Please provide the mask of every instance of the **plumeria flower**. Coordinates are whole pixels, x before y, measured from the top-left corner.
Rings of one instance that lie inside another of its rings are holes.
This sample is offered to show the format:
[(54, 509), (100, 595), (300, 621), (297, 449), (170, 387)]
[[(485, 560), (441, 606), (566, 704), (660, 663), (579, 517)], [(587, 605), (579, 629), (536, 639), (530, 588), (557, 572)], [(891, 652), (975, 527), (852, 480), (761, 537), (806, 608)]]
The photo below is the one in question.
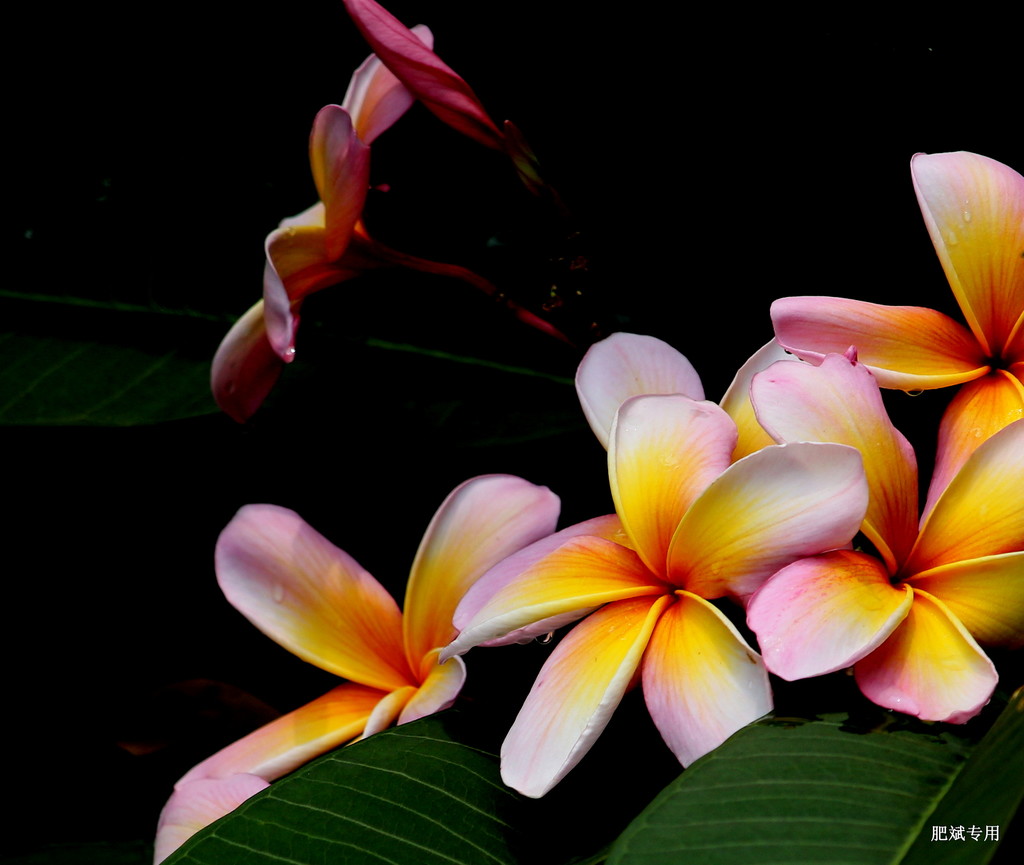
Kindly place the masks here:
[(217, 579), (228, 600), (263, 632), (304, 660), (348, 680), (312, 702), (269, 723), (198, 764), (180, 779), (160, 821), (156, 850), (164, 857), (195, 830), (213, 821), (268, 783), (338, 745), (432, 714), (452, 704), (467, 675), (461, 658), (439, 663), (438, 655), (457, 633), (451, 621), (457, 604), (468, 588), (495, 563), (554, 531), (559, 509), (559, 499), (547, 489), (508, 474), (474, 477), (453, 490), (436, 513), (419, 547), (406, 588), (404, 614), (386, 589), (352, 558), (309, 526), (293, 511), (270, 505), (244, 506), (219, 537), (216, 550)]
[[(629, 397), (647, 394), (664, 394), (679, 393), (701, 401), (705, 395), (700, 377), (688, 359), (668, 343), (651, 336), (618, 332), (592, 345), (578, 367), (575, 383), (581, 406), (591, 428), (603, 446), (607, 449), (612, 424), (618, 407)], [(792, 358), (773, 340), (757, 351), (740, 369), (728, 388), (720, 404), (738, 426), (739, 438), (733, 456), (734, 461), (774, 442), (756, 422), (749, 398), (749, 387), (752, 376), (777, 361)]]
[(1024, 416), (1024, 176), (995, 160), (972, 153), (917, 154), (910, 163), (914, 186), (930, 236), (968, 327), (936, 311), (918, 307), (891, 307), (831, 297), (793, 297), (776, 301), (771, 310), (778, 341), (801, 358), (818, 362), (829, 352), (844, 352), (851, 344), (882, 387), (916, 390), (963, 385), (947, 410), (940, 429), (939, 455), (925, 509), (926, 513), (972, 451), (991, 434)]
[[(469, 284), (495, 297), (500, 293), (491, 282), (462, 266), (423, 259), (395, 250), (371, 238), (361, 217), (369, 187), (369, 146), (413, 104), (413, 95), (374, 54), (355, 71), (343, 104), (324, 106), (315, 119), (310, 139), (310, 164), (320, 201), (302, 213), (286, 219), (266, 238), (263, 298), (235, 323), (215, 353), (211, 376), (212, 391), (219, 406), (236, 421), (244, 422), (259, 408), (278, 379), (285, 363), (293, 361), (302, 304), (309, 295), (379, 268), (398, 267), (450, 277)], [(503, 302), (519, 319), (559, 339), (566, 339), (556, 328), (509, 300)], [(427, 52), (433, 40), (429, 30), (421, 24), (406, 33)]]
[(531, 797), (543, 796), (585, 755), (629, 687), (639, 680), (654, 721), (671, 750), (685, 766), (722, 743), (730, 734), (772, 709), (768, 677), (760, 658), (711, 600), (726, 597), (742, 601), (773, 573), (796, 559), (848, 544), (863, 517), (867, 496), (860, 456), (853, 448), (829, 444), (772, 445), (732, 464), (738, 429), (718, 405), (674, 394), (630, 397), (617, 410), (608, 443), (609, 478), (616, 513), (574, 526), (519, 552), (489, 572), (466, 596), (455, 614), (461, 633), (441, 657), (453, 657), (476, 645), (526, 639), (578, 620), (547, 660), (502, 747), (502, 776), (508, 785)]
[[(373, 54), (354, 72), (342, 105), (327, 106), (316, 116), (310, 140), (310, 163), (320, 201), (303, 213), (285, 220), (267, 238), (263, 299), (237, 321), (218, 348), (212, 367), (212, 390), (218, 403), (232, 418), (243, 422), (258, 409), (281, 373), (282, 365), (292, 359), (301, 303), (307, 295), (389, 262), (366, 233), (360, 219), (369, 187), (369, 145), (413, 104), (413, 96)], [(431, 32), (421, 25), (410, 35), (426, 45), (432, 44)]]
[(855, 446), (862, 452), (871, 497), (861, 531), (878, 553), (841, 550), (791, 564), (772, 577), (749, 601), (747, 622), (757, 636), (768, 670), (790, 681), (852, 667), (860, 689), (874, 703), (928, 720), (961, 723), (976, 715), (989, 700), (997, 681), (997, 671), (978, 643), (1016, 647), (1024, 643), (1024, 423), (1017, 421), (990, 437), (973, 452), (918, 525), (917, 465), (911, 445), (890, 423), (871, 372), (847, 355), (828, 355), (819, 368), (808, 364), (777, 364), (753, 379), (752, 396), (759, 420), (778, 442), (812, 438)]

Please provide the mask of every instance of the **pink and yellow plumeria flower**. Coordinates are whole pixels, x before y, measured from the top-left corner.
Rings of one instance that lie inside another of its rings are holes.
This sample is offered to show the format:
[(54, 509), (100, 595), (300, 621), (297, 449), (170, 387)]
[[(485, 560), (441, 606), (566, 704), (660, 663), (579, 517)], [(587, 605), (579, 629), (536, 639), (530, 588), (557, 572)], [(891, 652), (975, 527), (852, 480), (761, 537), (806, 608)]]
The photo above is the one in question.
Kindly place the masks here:
[(940, 431), (939, 453), (926, 506), (926, 513), (974, 448), (994, 432), (1024, 416), (1024, 177), (1002, 163), (975, 153), (916, 154), (911, 164), (914, 187), (930, 235), (955, 296), (966, 318), (968, 329), (935, 310), (917, 307), (891, 307), (832, 297), (796, 297), (779, 300), (771, 308), (778, 341), (801, 358), (819, 362), (828, 352), (842, 352), (852, 345), (883, 387), (917, 390), (963, 384), (944, 417)]
[(732, 464), (737, 427), (719, 406), (677, 394), (629, 397), (617, 411), (608, 442), (609, 479), (617, 513), (576, 525), (521, 551), (492, 570), (469, 591), (455, 614), (461, 634), (441, 656), (450, 658), (476, 645), (526, 639), (582, 619), (554, 650), (539, 675), (501, 749), (504, 782), (530, 797), (544, 795), (578, 762), (595, 741), (628, 688), (639, 680), (656, 726), (684, 766), (716, 747), (736, 730), (772, 709), (768, 676), (758, 655), (710, 600), (727, 596), (742, 600), (774, 572), (795, 559), (847, 544), (861, 522), (868, 497), (859, 454), (852, 448), (827, 444), (773, 445)]
[(973, 452), (918, 526), (917, 464), (910, 444), (890, 423), (871, 372), (845, 355), (828, 355), (820, 365), (779, 363), (753, 379), (752, 396), (760, 421), (778, 442), (811, 438), (856, 446), (862, 453), (871, 496), (862, 530), (879, 554), (842, 550), (794, 563), (777, 573), (753, 596), (748, 607), (748, 623), (757, 636), (769, 670), (790, 681), (852, 667), (862, 692), (877, 704), (928, 720), (961, 723), (976, 715), (989, 700), (998, 678), (994, 667), (978, 643), (1019, 647), (1024, 639), (1024, 423), (1017, 421), (989, 438)]
[(436, 513), (418, 550), (407, 585), (404, 615), (387, 590), (346, 553), (335, 546), (290, 510), (269, 505), (244, 506), (219, 537), (216, 553), (217, 578), (228, 600), (263, 632), (304, 660), (348, 680), (316, 700), (260, 728), (195, 766), (177, 782), (176, 791), (161, 817), (157, 841), (158, 861), (203, 825), (207, 825), (268, 783), (338, 745), (438, 711), (453, 703), (463, 684), (466, 670), (460, 658), (439, 663), (438, 655), (457, 633), (451, 621), (457, 604), (470, 586), (497, 562), (554, 531), (559, 509), (559, 499), (547, 489), (513, 476), (493, 475), (474, 478), (455, 488)]

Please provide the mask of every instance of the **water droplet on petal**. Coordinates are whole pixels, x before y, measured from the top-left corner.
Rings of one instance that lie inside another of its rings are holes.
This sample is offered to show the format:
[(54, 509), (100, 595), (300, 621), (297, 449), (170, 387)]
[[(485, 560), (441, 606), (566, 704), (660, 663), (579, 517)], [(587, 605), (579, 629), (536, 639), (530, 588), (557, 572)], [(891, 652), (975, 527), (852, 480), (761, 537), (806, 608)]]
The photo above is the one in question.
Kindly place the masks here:
[(952, 246), (958, 244), (958, 238), (955, 232), (951, 230), (947, 230), (946, 235), (946, 241), (947, 245)]
[(285, 597), (285, 588), (283, 584), (279, 583), (275, 583), (272, 588), (272, 598), (275, 603), (282, 603)]
[(965, 223), (969, 223), (971, 221), (972, 215), (970, 211), (966, 209), (962, 211), (962, 216)]
[(923, 389), (915, 389), (911, 390), (904, 391), (906, 395), (912, 397), (920, 396), (923, 392)]
[(549, 632), (535, 638), (535, 641), (543, 645), (547, 645), (553, 640), (554, 636), (554, 632)]

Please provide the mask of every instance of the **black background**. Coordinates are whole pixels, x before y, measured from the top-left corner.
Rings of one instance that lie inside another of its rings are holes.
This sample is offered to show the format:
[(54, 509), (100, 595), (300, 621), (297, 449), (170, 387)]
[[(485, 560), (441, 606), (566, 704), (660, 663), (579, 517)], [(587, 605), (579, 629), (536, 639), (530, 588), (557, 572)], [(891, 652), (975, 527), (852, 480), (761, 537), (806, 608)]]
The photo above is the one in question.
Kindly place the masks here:
[[(294, 508), (398, 593), (428, 518), (450, 489), (475, 473), (510, 472), (550, 486), (564, 498), (564, 524), (610, 511), (601, 450), (579, 417), (572, 389), (539, 380), (471, 373), (456, 365), (404, 365), (358, 348), (366, 337), (413, 343), (570, 377), (591, 338), (619, 329), (660, 335), (695, 362), (711, 399), (719, 398), (739, 365), (771, 336), (769, 301), (790, 294), (829, 294), (958, 312), (922, 223), (910, 181), (909, 160), (916, 151), (974, 150), (1021, 169), (1019, 66), (1011, 23), (961, 12), (957, 20), (901, 20), (868, 13), (741, 13), (732, 7), (687, 16), (637, 3), (609, 13), (583, 2), (406, 2), (388, 6), (405, 22), (430, 24), (438, 53), (472, 85), (496, 120), (515, 120), (574, 214), (572, 241), (546, 231), (500, 157), (457, 135), (417, 106), (373, 146), (374, 181), (391, 187), (371, 195), (367, 221), (374, 235), (408, 252), (515, 277), (508, 294), (536, 310), (556, 281), (564, 303), (552, 316), (577, 345), (554, 343), (457, 282), (390, 274), (352, 282), (310, 300), (295, 363), (264, 410), (244, 427), (218, 414), (134, 428), (12, 427), (2, 430), (8, 466), (6, 679), (8, 781), (15, 791), (3, 853), (27, 853), (51, 842), (148, 839), (172, 782), (194, 762), (268, 717), (320, 695), (333, 681), (265, 639), (226, 604), (213, 581), (212, 550), (219, 531), (245, 502), (270, 502)], [(309, 125), (320, 106), (342, 100), (350, 73), (368, 51), (337, 0), (302, 0), (278, 9), (190, 1), (166, 6), (68, 6), (15, 18), (11, 98), (9, 290), (200, 311), (216, 319), (167, 336), (196, 357), (210, 357), (229, 323), (259, 297), (265, 233), (316, 199), (305, 156)], [(109, 318), (3, 299), (5, 328), (80, 335), (110, 332)], [(893, 418), (917, 446), (926, 472), (937, 418), (949, 394), (892, 399)], [(470, 681), (510, 677), (497, 702), (520, 700), (545, 650), (528, 646), (528, 663), (471, 658)], [(551, 425), (542, 437), (507, 435), (505, 419), (516, 428)], [(511, 261), (485, 246), (496, 233), (509, 241)], [(655, 740), (651, 752), (670, 778), (672, 760)], [(578, 256), (588, 269), (567, 275), (562, 260)]]

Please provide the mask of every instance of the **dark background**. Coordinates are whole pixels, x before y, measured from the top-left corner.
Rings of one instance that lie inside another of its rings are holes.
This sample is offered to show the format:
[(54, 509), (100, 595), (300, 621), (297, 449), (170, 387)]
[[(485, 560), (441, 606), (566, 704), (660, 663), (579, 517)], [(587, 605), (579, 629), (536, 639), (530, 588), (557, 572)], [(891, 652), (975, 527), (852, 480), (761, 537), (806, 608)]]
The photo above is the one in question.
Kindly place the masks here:
[[(29, 854), (52, 842), (148, 840), (173, 781), (198, 760), (262, 721), (323, 693), (333, 681), (263, 637), (226, 604), (215, 585), (211, 554), (218, 533), (243, 503), (270, 502), (294, 508), (398, 593), (433, 509), (455, 485), (474, 474), (511, 471), (562, 495), (563, 525), (610, 511), (603, 458), (566, 384), (366, 347), (368, 339), (410, 344), (570, 378), (589, 340), (618, 329), (660, 335), (695, 362), (711, 399), (719, 399), (739, 364), (772, 336), (767, 306), (776, 296), (826, 294), (957, 311), (922, 222), (909, 179), (914, 151), (974, 150), (1021, 169), (1019, 66), (1011, 22), (973, 19), (909, 21), (871, 15), (705, 12), (700, 19), (626, 5), (613, 18), (585, 2), (405, 2), (388, 5), (406, 24), (429, 23), (438, 53), (473, 86), (494, 118), (515, 120), (574, 214), (570, 225), (553, 227), (517, 185), (502, 157), (458, 136), (417, 106), (373, 146), (373, 179), (391, 190), (372, 193), (366, 221), (374, 235), (407, 252), (472, 267), (501, 280), (511, 299), (544, 313), (574, 338), (573, 346), (552, 341), (458, 282), (397, 273), (378, 274), (327, 291), (307, 303), (298, 356), (265, 408), (244, 427), (217, 413), (130, 428), (12, 426), (1, 431), (8, 463), (6, 689), (8, 780), (17, 792), (8, 810), (3, 855)], [(64, 6), (17, 16), (10, 114), (8, 290), (202, 313), (158, 332), (188, 356), (210, 358), (229, 323), (259, 297), (265, 233), (316, 199), (306, 160), (307, 131), (320, 106), (342, 100), (350, 73), (368, 52), (337, 0), (302, 0), (271, 12), (246, 4), (189, 2), (160, 7)], [(157, 331), (146, 314), (116, 316), (0, 296), (3, 330), (134, 340)], [(469, 695), (517, 704), (544, 652), (530, 646), (531, 663), (471, 657)], [(914, 441), (927, 472), (936, 422), (949, 393), (891, 399), (894, 420)], [(654, 742), (660, 772), (674, 773), (669, 754)], [(495, 698), (486, 685), (508, 676)]]

